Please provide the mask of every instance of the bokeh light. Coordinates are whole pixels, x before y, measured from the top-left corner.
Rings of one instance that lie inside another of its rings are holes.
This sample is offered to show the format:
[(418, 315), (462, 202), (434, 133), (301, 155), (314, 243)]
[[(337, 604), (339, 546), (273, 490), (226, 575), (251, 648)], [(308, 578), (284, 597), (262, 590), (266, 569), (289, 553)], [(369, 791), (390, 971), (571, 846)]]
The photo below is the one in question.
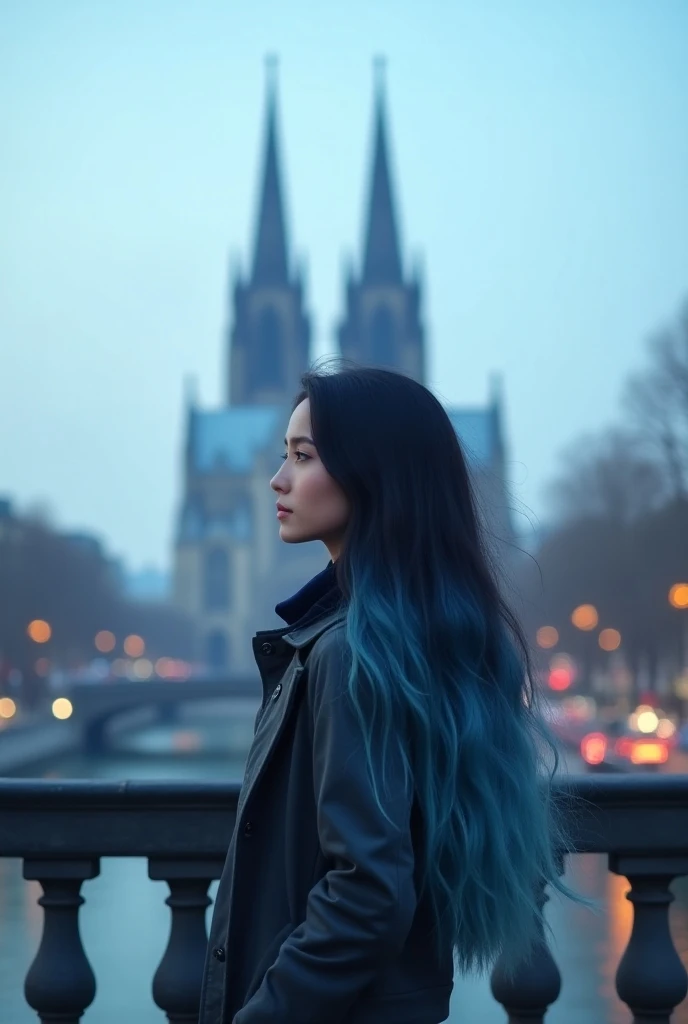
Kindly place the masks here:
[(660, 718), (656, 730), (657, 736), (662, 739), (669, 739), (676, 733), (676, 727), (673, 721), (667, 718)]
[(575, 609), (571, 616), (571, 621), (575, 627), (586, 632), (592, 630), (597, 626), (599, 619), (598, 613), (595, 607), (590, 604), (582, 604)]
[(108, 630), (101, 630), (96, 635), (94, 643), (97, 650), (103, 653), (108, 653), (112, 651), (116, 644), (116, 639), (114, 634)]
[(559, 640), (559, 634), (557, 629), (552, 626), (543, 626), (538, 629), (536, 635), (537, 644), (544, 649), (555, 647)]
[(49, 624), (45, 620), (37, 619), (30, 622), (27, 628), (27, 633), (31, 640), (37, 643), (45, 643), (51, 638), (52, 630)]
[(12, 718), (16, 713), (17, 709), (16, 704), (12, 698), (4, 697), (0, 699), (0, 718), (5, 719)]
[(618, 630), (611, 628), (606, 628), (601, 631), (598, 640), (599, 645), (601, 649), (610, 652), (618, 649), (621, 643), (621, 635)]
[(135, 678), (141, 680), (147, 680), (152, 676), (154, 669), (153, 663), (148, 658), (138, 658), (133, 665), (133, 673)]
[(669, 602), (673, 607), (683, 609), (688, 607), (688, 583), (676, 583), (671, 588), (669, 592)]
[(602, 763), (606, 755), (607, 743), (607, 738), (603, 733), (597, 732), (592, 732), (583, 737), (580, 746), (581, 755), (586, 762), (591, 765), (597, 765)]
[(52, 708), (52, 713), (57, 719), (64, 720), (69, 718), (73, 712), (73, 707), (71, 702), (66, 698), (58, 698), (53, 701)]
[(136, 634), (132, 634), (127, 636), (124, 642), (124, 649), (127, 655), (132, 658), (141, 658), (145, 650), (145, 644), (142, 638)]
[(651, 733), (655, 731), (659, 723), (659, 719), (656, 713), (652, 708), (644, 707), (637, 712), (637, 731), (644, 733)]

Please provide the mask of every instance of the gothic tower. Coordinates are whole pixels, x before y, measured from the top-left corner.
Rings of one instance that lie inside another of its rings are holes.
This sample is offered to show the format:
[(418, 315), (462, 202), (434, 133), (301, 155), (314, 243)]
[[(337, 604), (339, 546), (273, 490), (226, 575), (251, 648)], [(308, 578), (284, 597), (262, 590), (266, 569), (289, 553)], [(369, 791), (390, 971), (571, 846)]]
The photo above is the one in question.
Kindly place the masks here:
[(383, 64), (379, 59), (376, 63), (376, 87), (373, 135), (373, 159), (364, 236), (363, 262), (360, 279), (349, 273), (346, 285), (346, 314), (337, 334), (342, 357), (364, 364), (384, 366), (404, 372), (421, 382), (425, 379), (424, 334), (420, 318), (420, 286), (418, 281), (404, 276), (391, 178), (385, 96)]
[(308, 368), (310, 353), (310, 324), (304, 308), (303, 283), (299, 274), (291, 272), (284, 209), (278, 149), (276, 62), (271, 58), (267, 63), (267, 101), (263, 173), (256, 225), (252, 266), (249, 279), (245, 282), (238, 274), (233, 287), (234, 315), (229, 341), (229, 379), (227, 399), (229, 405), (276, 405), (289, 402), (297, 389), (300, 376)]

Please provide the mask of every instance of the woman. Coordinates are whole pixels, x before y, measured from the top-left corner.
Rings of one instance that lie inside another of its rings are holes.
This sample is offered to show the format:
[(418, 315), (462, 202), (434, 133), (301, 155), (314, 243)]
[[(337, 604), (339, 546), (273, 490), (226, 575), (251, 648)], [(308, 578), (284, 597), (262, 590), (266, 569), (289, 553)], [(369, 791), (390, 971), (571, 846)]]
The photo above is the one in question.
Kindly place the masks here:
[(435, 1024), (447, 1018), (454, 970), (486, 970), (499, 955), (507, 968), (527, 956), (542, 927), (539, 899), (546, 882), (571, 896), (558, 877), (553, 849), (561, 839), (539, 762), (548, 740), (535, 711), (527, 651), (520, 629), (501, 599), (484, 547), (465, 461), (451, 422), (430, 391), (400, 373), (357, 367), (305, 375), (288, 424), (283, 464), (270, 483), (276, 493), (280, 538), (289, 545), (321, 539), (330, 554), (330, 564), (293, 597), (276, 607), (287, 627), (258, 632), (252, 643), (265, 690), (237, 809), (236, 825), (215, 904), (199, 1024)]

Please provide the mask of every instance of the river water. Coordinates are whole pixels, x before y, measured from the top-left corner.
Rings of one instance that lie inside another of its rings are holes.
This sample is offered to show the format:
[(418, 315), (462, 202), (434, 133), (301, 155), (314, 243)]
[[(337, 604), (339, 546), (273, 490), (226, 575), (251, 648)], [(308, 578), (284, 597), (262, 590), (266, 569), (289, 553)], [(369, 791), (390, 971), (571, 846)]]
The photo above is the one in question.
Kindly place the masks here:
[[(85, 1024), (165, 1024), (164, 1014), (152, 1003), (151, 982), (167, 942), (170, 912), (163, 902), (169, 892), (165, 883), (148, 880), (146, 860), (138, 859), (102, 859), (100, 877), (85, 883), (82, 892), (87, 901), (80, 912), (82, 938), (97, 979), (97, 997), (84, 1016)], [(547, 1016), (548, 1024), (629, 1024), (630, 1013), (614, 994), (614, 972), (630, 934), (632, 907), (624, 897), (629, 883), (606, 870), (606, 858), (589, 855), (571, 858), (567, 877), (579, 890), (601, 901), (606, 911), (600, 915), (552, 900), (547, 909), (556, 940), (552, 950), (562, 972), (562, 994)], [(103, 758), (63, 757), (21, 773), (38, 777), (113, 779), (210, 779), (240, 780), (252, 732), (254, 705), (248, 702), (234, 708), (231, 716), (213, 709), (189, 708), (175, 725), (150, 724), (130, 733), (113, 754)], [(42, 912), (36, 903), (41, 886), (21, 879), (21, 862), (0, 859), (0, 1024), (35, 1024), (37, 1018), (23, 1000), (23, 981), (40, 941)], [(487, 979), (456, 979), (449, 1021), (453, 1024), (505, 1024), (505, 1011), (492, 999)], [(688, 882), (684, 879), (673, 884), (677, 899), (671, 909), (671, 929), (682, 960), (688, 966)], [(688, 1024), (688, 1000), (674, 1013), (673, 1024)], [(213, 898), (218, 886), (215, 882), (209, 892)]]

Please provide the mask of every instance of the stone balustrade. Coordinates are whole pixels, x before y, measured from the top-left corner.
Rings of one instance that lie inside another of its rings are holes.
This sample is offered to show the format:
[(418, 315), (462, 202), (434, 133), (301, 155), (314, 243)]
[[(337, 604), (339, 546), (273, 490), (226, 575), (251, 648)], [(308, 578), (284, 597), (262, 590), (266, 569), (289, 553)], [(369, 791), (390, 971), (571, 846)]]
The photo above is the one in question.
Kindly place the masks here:
[[(25, 998), (43, 1024), (76, 1024), (95, 997), (96, 980), (79, 934), (79, 908), (84, 903), (83, 884), (97, 876), (102, 857), (147, 857), (149, 878), (168, 882), (171, 930), (152, 983), (152, 997), (172, 1024), (196, 1024), (206, 941), (205, 921), (210, 883), (220, 876), (236, 815), (238, 786), (225, 783), (50, 781), (0, 779), (0, 857), (22, 858), (24, 877), (41, 883), (44, 924), (41, 942), (24, 984)], [(686, 997), (687, 977), (669, 932), (670, 884), (674, 878), (688, 873), (688, 776), (640, 775), (567, 776), (558, 784), (558, 796), (570, 812), (576, 851), (608, 854), (610, 871), (627, 877), (634, 911), (632, 933), (617, 970), (616, 985), (619, 996), (630, 1008), (634, 1024), (669, 1024), (674, 1008)], [(491, 991), (506, 1010), (510, 1024), (540, 1024), (559, 995), (561, 975), (543, 936), (538, 952), (511, 977), (495, 965)]]

